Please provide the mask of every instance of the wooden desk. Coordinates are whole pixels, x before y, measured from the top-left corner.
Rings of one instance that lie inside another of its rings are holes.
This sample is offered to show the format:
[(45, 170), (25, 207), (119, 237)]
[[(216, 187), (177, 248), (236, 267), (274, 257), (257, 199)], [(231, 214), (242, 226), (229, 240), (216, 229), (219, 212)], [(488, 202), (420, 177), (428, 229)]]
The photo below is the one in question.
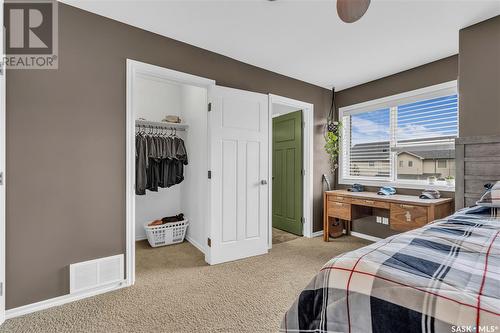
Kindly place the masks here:
[(454, 200), (450, 198), (432, 199), (421, 199), (417, 196), (400, 195), (382, 196), (372, 192), (351, 192), (344, 190), (335, 190), (324, 192), (324, 241), (329, 241), (329, 233), (330, 219), (335, 218), (347, 221), (345, 229), (349, 235), (351, 222), (361, 216), (369, 215), (371, 210), (378, 209), (387, 210), (389, 217), (389, 228), (397, 232), (402, 232), (418, 228), (437, 219), (450, 215), (453, 211), (452, 205)]

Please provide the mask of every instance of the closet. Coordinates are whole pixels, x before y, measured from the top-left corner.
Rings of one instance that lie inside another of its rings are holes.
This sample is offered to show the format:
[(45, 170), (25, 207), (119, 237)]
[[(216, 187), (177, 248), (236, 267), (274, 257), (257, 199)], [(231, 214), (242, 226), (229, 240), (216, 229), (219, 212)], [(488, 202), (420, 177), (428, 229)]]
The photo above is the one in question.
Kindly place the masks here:
[[(135, 197), (135, 230), (136, 240), (146, 239), (144, 225), (167, 216), (174, 216), (182, 213), (190, 221), (186, 238), (198, 245), (205, 232), (207, 203), (206, 196), (207, 179), (206, 175), (207, 165), (207, 150), (199, 148), (206, 147), (207, 127), (207, 89), (178, 83), (154, 76), (146, 75), (137, 75), (134, 81), (133, 100), (135, 127), (136, 155), (141, 144), (141, 139), (150, 138), (149, 144), (155, 144), (159, 147), (148, 147), (150, 156), (157, 155), (149, 161), (155, 161), (156, 165), (148, 165), (147, 179), (147, 186), (144, 176), (136, 162)], [(168, 153), (164, 148), (166, 144), (170, 144), (174, 147), (181, 142), (186, 157), (184, 161), (177, 156), (166, 158)], [(180, 118), (180, 123), (163, 122), (167, 116), (176, 116)]]
[[(270, 241), (269, 225), (269, 126), (270, 120), (268, 95), (219, 86), (213, 80), (127, 59), (127, 258), (127, 276), (134, 277), (135, 241), (145, 239), (144, 225), (167, 216), (182, 214), (189, 220), (186, 240), (205, 254), (205, 259), (210, 265), (267, 253)], [(187, 163), (182, 163), (181, 177), (176, 171), (176, 178), (183, 181), (165, 183), (162, 176), (158, 176), (158, 187), (147, 185), (151, 189), (144, 189), (144, 180), (139, 191), (136, 187), (136, 135), (158, 136), (160, 141), (169, 138), (182, 140), (187, 157)], [(167, 116), (178, 116), (181, 120), (180, 124), (161, 122)]]

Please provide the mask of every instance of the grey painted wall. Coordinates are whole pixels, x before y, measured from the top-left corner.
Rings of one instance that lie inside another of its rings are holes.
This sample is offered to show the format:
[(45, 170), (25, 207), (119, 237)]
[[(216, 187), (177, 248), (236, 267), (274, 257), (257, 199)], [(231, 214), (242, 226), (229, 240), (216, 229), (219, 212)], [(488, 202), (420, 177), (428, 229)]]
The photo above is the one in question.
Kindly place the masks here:
[(7, 167), (9, 183), (7, 187), (7, 225), (6, 300), (8, 309), (69, 293), (68, 264), (125, 252), (125, 152), (126, 58), (133, 59), (213, 79), (220, 85), (263, 93), (271, 93), (313, 103), (315, 108), (314, 230), (321, 230), (322, 199), (321, 174), (329, 169), (323, 150), (322, 125), (329, 107), (331, 94), (328, 90), (274, 73), (201, 49), (65, 5), (59, 4), (59, 70), (12, 70), (7, 73)]
[(500, 15), (461, 30), (459, 35), (460, 49), (459, 73), (460, 81), (459, 87), (460, 103), (460, 137), (500, 134)]

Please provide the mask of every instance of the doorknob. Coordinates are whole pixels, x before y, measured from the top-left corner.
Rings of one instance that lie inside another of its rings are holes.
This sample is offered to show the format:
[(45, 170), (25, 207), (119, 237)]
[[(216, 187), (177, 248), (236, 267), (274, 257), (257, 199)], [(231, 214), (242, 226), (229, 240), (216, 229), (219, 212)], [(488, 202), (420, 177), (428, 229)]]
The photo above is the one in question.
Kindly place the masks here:
[(267, 180), (261, 180), (261, 185), (267, 185)]

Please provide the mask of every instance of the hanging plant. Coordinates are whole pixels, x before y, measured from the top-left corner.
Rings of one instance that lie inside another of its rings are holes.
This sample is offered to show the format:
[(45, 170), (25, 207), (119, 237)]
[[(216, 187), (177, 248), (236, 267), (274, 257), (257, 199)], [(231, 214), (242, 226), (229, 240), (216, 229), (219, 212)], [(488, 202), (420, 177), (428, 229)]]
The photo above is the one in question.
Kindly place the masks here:
[(330, 111), (327, 118), (326, 130), (324, 135), (325, 139), (325, 144), (324, 146), (325, 150), (329, 156), (330, 168), (333, 174), (338, 168), (338, 157), (340, 149), (340, 144), (341, 130), (342, 124), (339, 122), (334, 120), (334, 114), (335, 106), (334, 102), (335, 90), (333, 87), (332, 92), (332, 101)]
[(340, 139), (341, 123), (335, 121), (328, 125), (328, 129), (325, 135), (325, 144), (324, 146), (325, 150), (329, 156), (329, 159), (331, 171), (333, 174), (338, 168), (338, 157), (340, 149)]

